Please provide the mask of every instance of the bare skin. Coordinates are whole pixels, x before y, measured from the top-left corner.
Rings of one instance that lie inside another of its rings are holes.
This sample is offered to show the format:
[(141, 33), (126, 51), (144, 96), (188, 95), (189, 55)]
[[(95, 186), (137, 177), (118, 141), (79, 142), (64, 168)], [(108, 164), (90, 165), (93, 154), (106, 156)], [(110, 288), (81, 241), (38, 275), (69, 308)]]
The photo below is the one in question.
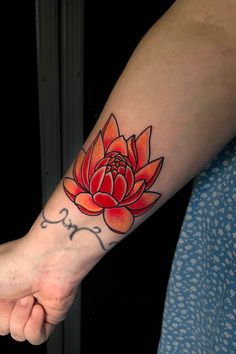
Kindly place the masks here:
[(85, 275), (96, 261), (90, 262), (83, 264), (82, 258), (78, 249), (80, 242), (68, 244), (65, 243), (57, 248), (53, 247), (51, 249), (47, 246), (41, 248), (39, 252), (30, 238), (30, 233), (23, 238), (0, 246), (0, 270), (1, 284), (0, 291), (1, 295), (0, 304), (0, 311), (1, 315), (0, 330), (1, 336), (10, 333), (13, 338), (19, 341), (23, 341), (26, 339), (33, 344), (39, 344), (47, 339), (57, 323), (64, 319), (68, 310), (72, 304), (76, 294), (78, 286)]
[[(79, 281), (78, 276), (73, 277), (73, 271), (69, 265), (65, 263), (66, 271), (61, 270), (62, 259), (68, 259), (68, 251), (63, 250), (55, 251), (46, 250), (39, 256), (36, 251), (36, 261), (29, 257), (24, 258), (25, 248), (25, 243), (29, 244), (27, 240), (23, 238), (7, 245), (1, 252), (1, 261), (8, 265), (1, 276), (4, 280), (1, 284), (1, 295), (4, 299), (0, 301), (0, 310), (1, 316), (0, 331), (2, 335), (10, 333), (15, 340), (22, 341), (27, 338), (32, 344), (39, 344), (47, 338), (54, 328), (56, 324), (64, 319), (68, 310), (74, 299)], [(68, 272), (70, 272), (70, 280), (68, 283)], [(32, 249), (30, 251), (32, 255)]]
[[(89, 216), (78, 210), (78, 207), (67, 197), (61, 183), (45, 207), (45, 211), (51, 220), (57, 220), (62, 208), (66, 208), (73, 223), (92, 230), (95, 226), (102, 229), (101, 237), (106, 249), (105, 251), (92, 231), (81, 231), (71, 241), (70, 230), (62, 223), (50, 224), (45, 229), (41, 227), (43, 219), (42, 215), (37, 219), (28, 234), (20, 239), (0, 246), (0, 335), (10, 334), (15, 339), (19, 341), (27, 340), (34, 345), (40, 344), (46, 340), (58, 322), (63, 320), (76, 295), (78, 286), (82, 280), (95, 265), (114, 245), (110, 246), (113, 241), (119, 242), (156, 210), (193, 177), (233, 138), (236, 132), (235, 112), (236, 72), (236, 20), (236, 6), (234, 1), (226, 0), (222, 1), (191, 1), (179, 0), (150, 30), (136, 49), (110, 96), (96, 125), (84, 145), (85, 152), (104, 125), (111, 112), (115, 112), (121, 130), (125, 137), (137, 134), (148, 126), (152, 126), (151, 158), (165, 157), (165, 164), (157, 182), (151, 187), (151, 191), (161, 192), (161, 197), (153, 208), (144, 215), (136, 217), (133, 227), (127, 232), (121, 235), (113, 231), (105, 223), (102, 215)], [(71, 167), (65, 176), (73, 177)]]

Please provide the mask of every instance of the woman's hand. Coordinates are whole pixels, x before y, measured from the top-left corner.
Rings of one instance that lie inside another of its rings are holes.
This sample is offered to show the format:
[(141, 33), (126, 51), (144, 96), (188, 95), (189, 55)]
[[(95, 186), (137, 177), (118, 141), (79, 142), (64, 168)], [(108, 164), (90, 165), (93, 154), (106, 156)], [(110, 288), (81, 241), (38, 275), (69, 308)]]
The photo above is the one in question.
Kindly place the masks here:
[(10, 333), (13, 338), (18, 341), (22, 341), (27, 340), (31, 343), (37, 345), (45, 341), (53, 330), (56, 324), (63, 320), (75, 297), (80, 280), (78, 268), (78, 254), (76, 249), (65, 249), (61, 248), (53, 249), (41, 247), (37, 247), (28, 235), (20, 239), (0, 246), (0, 335), (6, 335)]

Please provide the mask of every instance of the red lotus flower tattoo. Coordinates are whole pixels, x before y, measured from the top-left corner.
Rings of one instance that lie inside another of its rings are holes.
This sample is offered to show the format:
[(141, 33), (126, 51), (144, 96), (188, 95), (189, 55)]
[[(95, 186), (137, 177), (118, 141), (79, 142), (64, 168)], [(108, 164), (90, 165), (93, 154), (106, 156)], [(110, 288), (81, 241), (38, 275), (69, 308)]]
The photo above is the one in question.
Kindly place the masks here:
[(161, 170), (164, 158), (163, 157), (150, 161), (150, 141), (152, 128), (150, 126), (143, 131), (137, 138), (133, 135), (126, 139), (120, 132), (115, 116), (112, 113), (105, 125), (87, 151), (82, 148), (75, 162), (73, 168), (73, 178), (64, 177), (64, 190), (68, 197), (72, 200), (82, 213), (92, 216), (102, 214), (105, 222), (110, 229), (117, 233), (123, 234), (128, 232), (131, 228), (134, 222), (135, 217), (142, 215), (151, 209), (160, 197), (160, 193), (148, 191), (157, 178)]

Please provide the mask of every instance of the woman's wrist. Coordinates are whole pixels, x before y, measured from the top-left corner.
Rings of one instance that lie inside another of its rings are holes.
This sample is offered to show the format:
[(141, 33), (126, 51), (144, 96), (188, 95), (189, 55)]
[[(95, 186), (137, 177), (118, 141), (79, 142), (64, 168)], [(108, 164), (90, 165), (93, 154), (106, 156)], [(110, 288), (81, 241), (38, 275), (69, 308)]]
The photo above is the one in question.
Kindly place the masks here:
[(61, 182), (58, 187), (45, 206), (25, 238), (27, 239), (29, 252), (33, 255), (39, 254), (44, 258), (51, 254), (57, 254), (66, 258), (68, 262), (72, 262), (78, 271), (78, 277), (81, 281), (86, 275), (107, 252), (117, 243), (122, 239), (122, 236), (119, 237), (105, 226), (101, 216), (97, 216), (92, 218), (81, 213), (70, 201), (65, 194)]

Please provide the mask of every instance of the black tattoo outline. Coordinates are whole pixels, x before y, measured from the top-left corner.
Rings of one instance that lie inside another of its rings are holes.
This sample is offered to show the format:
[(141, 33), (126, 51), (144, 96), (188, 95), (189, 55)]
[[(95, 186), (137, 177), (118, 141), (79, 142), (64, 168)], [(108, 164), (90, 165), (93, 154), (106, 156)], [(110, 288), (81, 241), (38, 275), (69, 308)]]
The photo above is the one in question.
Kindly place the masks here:
[[(95, 216), (102, 215), (104, 221), (107, 227), (112, 231), (118, 234), (125, 234), (131, 230), (134, 224), (135, 218), (145, 214), (153, 208), (162, 195), (158, 192), (151, 190), (150, 189), (158, 177), (162, 169), (164, 160), (164, 156), (151, 160), (151, 143), (153, 127), (150, 125), (143, 129), (137, 137), (135, 133), (127, 137), (121, 134), (117, 118), (112, 112), (109, 117), (86, 151), (83, 147), (78, 154), (73, 165), (73, 171), (72, 176), (66, 176), (63, 180), (63, 185), (64, 191), (69, 200), (73, 202), (81, 213), (91, 216)], [(120, 174), (123, 182), (117, 184), (121, 190), (122, 198), (116, 197), (115, 190), (115, 181), (116, 175), (119, 175), (119, 167), (121, 162), (123, 162), (123, 170)], [(140, 185), (137, 194), (134, 188), (135, 182), (143, 180), (142, 189)], [(104, 173), (97, 174), (95, 179), (92, 178), (98, 170), (98, 166), (105, 168)], [(126, 176), (127, 166), (129, 166), (129, 171), (130, 178)], [(144, 199), (147, 194), (152, 195), (150, 202), (148, 198)], [(149, 171), (148, 166), (154, 163), (153, 168)], [(103, 191), (108, 195), (95, 193)], [(128, 191), (127, 188), (128, 179), (130, 184)], [(119, 222), (112, 222), (118, 217)], [(140, 200), (139, 206), (134, 204)], [(85, 194), (80, 200), (80, 194)], [(105, 212), (110, 208), (110, 214)], [(136, 181), (136, 174), (140, 174)], [(104, 177), (109, 174), (109, 179)], [(100, 182), (91, 183), (95, 180)], [(118, 212), (119, 208), (123, 213)], [(124, 214), (124, 220), (121, 219)], [(115, 245), (112, 241), (111, 245)], [(103, 190), (100, 189), (102, 185)]]
[[(75, 234), (81, 231), (88, 231), (96, 237), (101, 247), (104, 251), (108, 251), (99, 235), (102, 231), (100, 227), (96, 226), (92, 228), (86, 227), (80, 227), (75, 224), (73, 224), (70, 218), (67, 219), (69, 212), (67, 208), (64, 208), (59, 211), (59, 214), (65, 214), (63, 215), (62, 215), (61, 219), (54, 221), (48, 219), (45, 215), (44, 209), (43, 211), (42, 209), (42, 214), (43, 220), (40, 224), (41, 228), (43, 229), (47, 228), (49, 224), (60, 224), (60, 223), (69, 231), (70, 231), (69, 237), (71, 241), (72, 241)], [(109, 245), (113, 244), (112, 241)]]

